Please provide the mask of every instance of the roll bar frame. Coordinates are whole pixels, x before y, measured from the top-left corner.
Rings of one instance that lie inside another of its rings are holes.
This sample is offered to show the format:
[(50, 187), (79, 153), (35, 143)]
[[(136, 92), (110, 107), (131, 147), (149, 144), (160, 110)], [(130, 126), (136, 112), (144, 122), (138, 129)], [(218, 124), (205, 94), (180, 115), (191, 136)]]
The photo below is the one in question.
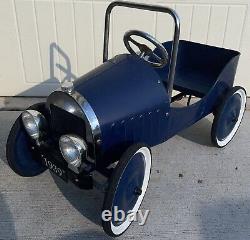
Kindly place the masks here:
[(115, 1), (111, 3), (110, 3), (106, 11), (105, 18), (104, 40), (103, 58), (103, 62), (104, 62), (108, 61), (108, 51), (109, 41), (110, 25), (111, 13), (114, 7), (118, 7), (116, 6), (122, 7), (139, 9), (157, 12), (162, 12), (171, 15), (174, 20), (175, 25), (173, 41), (171, 53), (171, 57), (169, 67), (169, 72), (168, 79), (166, 79), (167, 89), (168, 94), (171, 101), (171, 99), (175, 75), (175, 71), (177, 59), (179, 42), (180, 34), (180, 19), (178, 15), (175, 10), (172, 9), (167, 7), (156, 5), (145, 4), (129, 2), (127, 1)]

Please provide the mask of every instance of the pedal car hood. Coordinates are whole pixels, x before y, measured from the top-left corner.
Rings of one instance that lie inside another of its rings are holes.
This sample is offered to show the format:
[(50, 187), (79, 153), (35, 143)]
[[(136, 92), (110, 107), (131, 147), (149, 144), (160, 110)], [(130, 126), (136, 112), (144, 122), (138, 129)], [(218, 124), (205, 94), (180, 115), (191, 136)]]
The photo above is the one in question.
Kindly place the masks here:
[(158, 105), (168, 101), (168, 97), (164, 86), (160, 79), (159, 75), (155, 71), (155, 69), (141, 59), (131, 55), (126, 54), (122, 55), (119, 55), (105, 63), (79, 79), (75, 83), (75, 90), (87, 99), (87, 100), (94, 110), (95, 113), (100, 122), (101, 126), (114, 123), (114, 122), (126, 119), (156, 108)]
[[(51, 106), (56, 106), (75, 116), (84, 119), (86, 131), (86, 138), (89, 138), (89, 142), (93, 143), (94, 152), (104, 152), (120, 141), (128, 141), (121, 138), (113, 138), (114, 131), (110, 132), (111, 128), (117, 123), (125, 122), (130, 119), (148, 115), (151, 112), (155, 112), (160, 109), (164, 112), (167, 112), (169, 108), (169, 98), (164, 86), (154, 68), (139, 58), (131, 55), (124, 54), (116, 57), (103, 64), (74, 82), (74, 91), (70, 94), (60, 91), (52, 93), (48, 98), (47, 103)], [(60, 121), (64, 122), (64, 118), (61, 117)]]

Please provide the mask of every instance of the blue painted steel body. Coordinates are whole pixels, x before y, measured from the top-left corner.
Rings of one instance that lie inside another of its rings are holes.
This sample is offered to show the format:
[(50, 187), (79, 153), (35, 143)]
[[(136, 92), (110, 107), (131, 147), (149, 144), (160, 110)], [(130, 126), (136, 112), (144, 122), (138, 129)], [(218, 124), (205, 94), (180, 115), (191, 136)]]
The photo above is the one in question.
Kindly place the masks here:
[(100, 123), (101, 129), (101, 162), (97, 160), (100, 165), (106, 165), (115, 160), (117, 160), (127, 147), (136, 142), (143, 142), (151, 146), (158, 144), (165, 137), (157, 126), (164, 125), (166, 118), (166, 114), (169, 110), (170, 105), (165, 88), (158, 75), (151, 66), (135, 56), (124, 54), (126, 55), (120, 55), (102, 65), (96, 69), (75, 82), (75, 90), (85, 97), (93, 109)]
[(13, 145), (13, 150), (15, 153), (16, 158), (15, 159), (15, 167), (17, 171), (22, 172), (25, 176), (32, 175), (30, 176), (35, 176), (38, 172), (45, 170), (45, 167), (42, 167), (40, 162), (34, 160), (35, 155), (30, 151), (30, 139), (26, 132), (24, 128), (21, 128), (16, 137), (16, 142), (14, 146)]
[[(7, 159), (8, 163), (15, 172), (21, 176), (30, 177), (40, 174), (47, 169), (39, 162), (40, 156), (34, 149), (32, 152), (32, 142), (23, 125), (21, 115), (20, 115), (15, 122), (10, 132), (7, 142), (6, 147), (6, 151)], [(43, 111), (42, 104), (37, 104), (32, 106), (36, 109), (39, 109), (42, 113)]]
[[(179, 108), (171, 107), (167, 127), (165, 130), (166, 138), (167, 139), (173, 136), (182, 130), (190, 126), (214, 111), (220, 103), (225, 94), (232, 88), (240, 55), (240, 53), (236, 51), (214, 47), (196, 43), (184, 41), (180, 41), (178, 57), (176, 69), (176, 73), (174, 89), (202, 98), (199, 101), (190, 106)], [(158, 69), (157, 71), (162, 78), (165, 79), (164, 73), (164, 69)], [(163, 44), (168, 50), (172, 42), (168, 42)], [(165, 68), (165, 75), (167, 71)]]
[[(101, 150), (100, 159), (97, 159), (97, 166), (103, 167), (118, 159), (128, 146), (140, 142), (153, 146), (165, 141), (180, 131), (190, 126), (212, 112), (213, 112), (226, 92), (232, 87), (240, 54), (238, 52), (185, 41), (180, 41), (176, 70), (174, 89), (185, 93), (194, 95), (202, 99), (191, 106), (179, 108), (170, 107), (169, 97), (165, 88), (168, 71), (168, 67), (161, 69), (154, 68), (139, 58), (135, 56), (125, 54), (119, 55), (100, 66), (75, 82), (75, 88), (80, 94), (86, 98), (94, 110), (100, 123), (101, 129)], [(172, 42), (166, 42), (164, 45), (169, 52), (171, 50)]]

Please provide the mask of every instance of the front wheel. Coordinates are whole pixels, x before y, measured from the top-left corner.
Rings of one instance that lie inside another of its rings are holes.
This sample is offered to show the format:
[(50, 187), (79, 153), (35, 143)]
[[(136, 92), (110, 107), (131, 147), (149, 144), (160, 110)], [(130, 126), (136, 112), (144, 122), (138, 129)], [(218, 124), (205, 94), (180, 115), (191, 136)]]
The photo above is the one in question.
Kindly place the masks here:
[[(129, 214), (136, 214), (138, 211), (142, 202), (148, 186), (150, 176), (151, 168), (151, 151), (146, 145), (142, 144), (136, 144), (126, 149), (128, 150), (124, 153), (116, 167), (111, 177), (108, 189), (105, 196), (103, 207), (103, 212), (102, 217), (105, 212), (111, 213), (110, 219), (105, 220), (102, 218), (102, 223), (104, 231), (110, 236), (117, 237), (121, 235), (128, 229), (132, 222), (131, 215)], [(118, 220), (117, 210), (122, 211), (123, 217), (120, 215)]]
[[(36, 152), (31, 149), (31, 143), (30, 138), (24, 128), (21, 115), (20, 115), (15, 122), (9, 134), (6, 146), (6, 153), (7, 161), (11, 169), (16, 173), (21, 176), (26, 177), (32, 177), (40, 174), (47, 169), (38, 161), (39, 156)], [(36, 110), (43, 113), (45, 111), (45, 103), (40, 103), (32, 106), (28, 109)]]
[(232, 140), (241, 124), (245, 111), (246, 107), (247, 97), (245, 89), (241, 87), (233, 87), (228, 93), (225, 97), (220, 105), (216, 111), (212, 127), (211, 134), (211, 138), (214, 145), (220, 148), (224, 147)]

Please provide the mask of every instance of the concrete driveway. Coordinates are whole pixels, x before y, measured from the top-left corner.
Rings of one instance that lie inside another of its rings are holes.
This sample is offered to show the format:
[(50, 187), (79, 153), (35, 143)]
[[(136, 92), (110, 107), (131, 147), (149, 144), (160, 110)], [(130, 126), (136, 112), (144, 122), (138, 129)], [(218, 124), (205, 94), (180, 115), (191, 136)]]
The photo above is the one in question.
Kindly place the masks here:
[[(210, 137), (211, 120), (205, 119), (194, 126), (186, 130), (162, 145), (153, 148), (153, 167), (150, 185), (141, 209), (150, 209), (150, 214), (146, 225), (142, 227), (134, 223), (121, 239), (134, 239), (209, 240), (241, 240), (250, 239), (250, 129), (249, 125), (250, 119), (250, 113), (248, 110), (241, 128), (233, 142), (226, 149), (218, 149), (211, 146)], [(56, 239), (60, 240), (81, 239), (110, 239), (103, 233), (100, 223), (100, 211), (102, 206), (103, 194), (96, 190), (88, 191), (79, 190), (71, 184), (66, 184), (48, 171), (38, 177), (30, 178), (22, 178), (13, 173), (7, 165), (5, 155), (5, 147), (6, 139), (12, 124), (20, 112), (10, 111), (0, 111), (0, 118), (0, 239)]]

